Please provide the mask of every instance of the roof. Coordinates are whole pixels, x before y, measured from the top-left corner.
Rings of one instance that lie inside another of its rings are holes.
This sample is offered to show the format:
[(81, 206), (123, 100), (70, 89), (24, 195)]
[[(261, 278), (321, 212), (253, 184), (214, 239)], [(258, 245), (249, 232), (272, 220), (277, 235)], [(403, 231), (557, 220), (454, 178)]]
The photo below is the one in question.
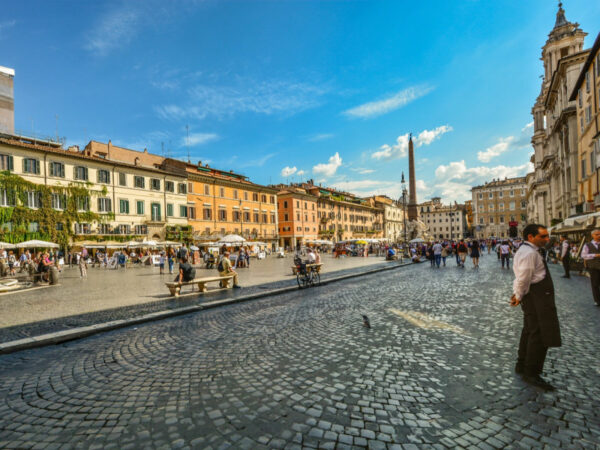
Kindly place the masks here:
[(248, 187), (275, 194), (278, 192), (278, 189), (262, 185), (249, 181), (248, 177), (231, 171), (227, 172), (219, 169), (209, 167), (208, 165), (203, 166), (186, 163), (182, 161), (166, 158), (163, 164), (167, 167), (172, 164), (175, 165), (180, 166), (184, 165), (187, 173), (191, 175), (196, 175), (205, 176), (226, 182), (238, 183)]
[(493, 180), (492, 182), (488, 182), (483, 185), (477, 186), (472, 187), (471, 190), (479, 189), (483, 188), (498, 187), (506, 186), (516, 184), (526, 184), (526, 176), (521, 177), (509, 178), (499, 180)]
[(569, 101), (572, 101), (576, 99), (578, 91), (581, 85), (590, 66), (591, 65), (595, 55), (597, 54), (600, 49), (600, 32), (597, 36), (593, 46), (590, 51), (586, 60), (581, 70), (570, 97), (569, 96)]

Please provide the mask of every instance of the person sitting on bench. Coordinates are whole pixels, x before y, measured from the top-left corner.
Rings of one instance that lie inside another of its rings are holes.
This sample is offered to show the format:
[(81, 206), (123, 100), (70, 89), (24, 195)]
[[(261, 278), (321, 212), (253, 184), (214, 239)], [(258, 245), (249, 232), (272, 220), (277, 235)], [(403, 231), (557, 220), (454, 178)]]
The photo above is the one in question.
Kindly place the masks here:
[(195, 276), (195, 270), (188, 261), (187, 256), (180, 259), (179, 272), (174, 281), (177, 282), (186, 282), (194, 280)]
[(231, 262), (229, 258), (230, 253), (226, 250), (221, 260), (219, 263), (217, 268), (219, 271), (220, 276), (228, 276), (233, 275), (233, 288), (238, 288), (242, 287), (238, 284), (238, 274), (233, 270)]

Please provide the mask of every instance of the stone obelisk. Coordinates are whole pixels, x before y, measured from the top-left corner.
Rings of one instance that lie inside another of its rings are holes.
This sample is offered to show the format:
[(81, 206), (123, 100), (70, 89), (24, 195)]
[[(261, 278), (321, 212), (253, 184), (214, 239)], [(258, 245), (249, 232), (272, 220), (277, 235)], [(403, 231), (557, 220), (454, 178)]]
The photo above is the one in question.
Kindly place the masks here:
[(412, 137), (412, 133), (409, 138), (408, 150), (409, 154), (409, 191), (408, 214), (408, 220), (413, 221), (418, 219), (417, 204), (416, 184), (415, 175), (414, 152), (414, 147)]

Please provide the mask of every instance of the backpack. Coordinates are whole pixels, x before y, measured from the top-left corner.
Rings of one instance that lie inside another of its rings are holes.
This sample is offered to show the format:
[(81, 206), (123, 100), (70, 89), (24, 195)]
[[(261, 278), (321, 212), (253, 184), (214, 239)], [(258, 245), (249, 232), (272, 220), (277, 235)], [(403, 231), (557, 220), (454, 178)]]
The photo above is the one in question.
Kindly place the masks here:
[(223, 272), (224, 270), (223, 261), (222, 258), (218, 265), (217, 269), (219, 272)]

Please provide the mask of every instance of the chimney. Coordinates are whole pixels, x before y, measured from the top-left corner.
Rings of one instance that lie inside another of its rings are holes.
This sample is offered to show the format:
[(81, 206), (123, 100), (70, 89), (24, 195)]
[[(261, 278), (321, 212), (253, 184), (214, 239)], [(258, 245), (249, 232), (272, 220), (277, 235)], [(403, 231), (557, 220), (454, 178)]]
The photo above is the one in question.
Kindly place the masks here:
[(107, 147), (107, 159), (110, 160), (111, 158), (111, 149), (112, 143), (111, 145), (111, 140), (109, 139)]
[(147, 154), (148, 153), (147, 148), (146, 149), (145, 147), (143, 152)]

